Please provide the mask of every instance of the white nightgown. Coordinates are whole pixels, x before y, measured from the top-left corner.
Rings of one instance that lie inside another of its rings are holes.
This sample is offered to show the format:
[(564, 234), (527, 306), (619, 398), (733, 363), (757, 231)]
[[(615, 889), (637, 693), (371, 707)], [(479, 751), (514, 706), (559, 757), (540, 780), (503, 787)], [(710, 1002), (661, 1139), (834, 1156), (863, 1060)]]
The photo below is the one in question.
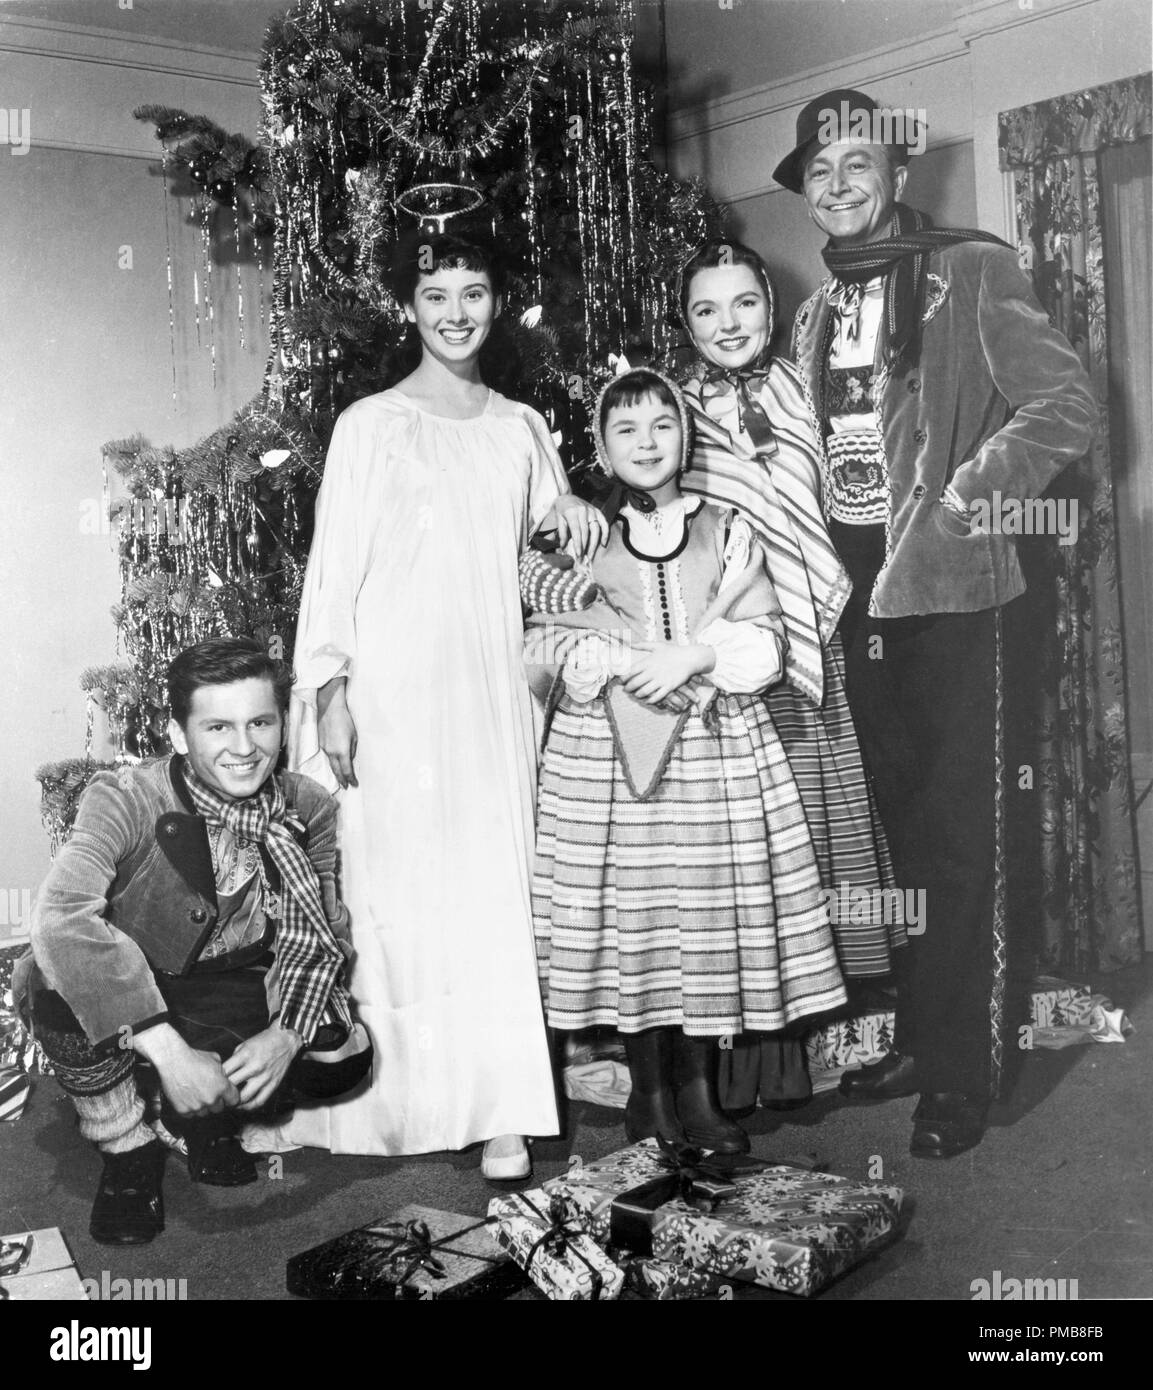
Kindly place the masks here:
[(286, 1137), (335, 1152), (397, 1154), (452, 1150), (504, 1133), (550, 1135), (559, 1125), (536, 971), (531, 906), (536, 766), (533, 707), (524, 667), (517, 559), (529, 536), (568, 484), (546, 424), (533, 409), (491, 392), (483, 414), (463, 421), (433, 415), (393, 390), (355, 402), (337, 421), (322, 483), (297, 632), (289, 765), (336, 789), (317, 739), (315, 692), (336, 674), (348, 674), (348, 704), (359, 737), (353, 766), (360, 785), (341, 792), (341, 876), (355, 947), (350, 991), (376, 1048), (371, 1086), (347, 1101), (297, 1110)]

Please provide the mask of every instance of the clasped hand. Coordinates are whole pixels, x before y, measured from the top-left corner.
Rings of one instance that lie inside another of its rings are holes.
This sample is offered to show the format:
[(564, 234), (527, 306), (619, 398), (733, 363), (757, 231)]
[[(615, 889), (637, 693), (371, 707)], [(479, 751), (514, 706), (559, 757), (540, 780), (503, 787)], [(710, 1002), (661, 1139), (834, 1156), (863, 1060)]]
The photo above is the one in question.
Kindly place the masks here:
[(258, 1109), (269, 1101), (279, 1087), (304, 1042), (299, 1034), (272, 1024), (266, 1029), (241, 1043), (223, 1065), (223, 1071), (231, 1084), (239, 1090), (239, 1104), (235, 1107), (243, 1111)]
[(224, 1064), (215, 1053), (192, 1048), (168, 1025), (160, 1025), (138, 1037), (135, 1047), (155, 1065), (164, 1091), (176, 1112), (184, 1116), (199, 1117), (229, 1109), (255, 1110), (272, 1098), (304, 1042), (299, 1034), (274, 1024), (241, 1043)]
[(634, 639), (631, 650), (635, 656), (632, 665), (622, 679), (622, 684), (635, 697), (647, 703), (681, 710), (691, 702), (691, 690), (687, 688), (693, 677), (710, 672), (715, 664), (715, 656), (711, 647), (700, 644), (683, 645), (665, 641), (653, 642)]

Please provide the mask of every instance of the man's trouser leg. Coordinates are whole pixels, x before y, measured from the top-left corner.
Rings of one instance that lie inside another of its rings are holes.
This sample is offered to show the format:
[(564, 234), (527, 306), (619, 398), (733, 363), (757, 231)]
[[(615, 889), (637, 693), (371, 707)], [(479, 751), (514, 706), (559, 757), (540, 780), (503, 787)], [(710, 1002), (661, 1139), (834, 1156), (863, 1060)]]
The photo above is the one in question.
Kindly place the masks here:
[[(172, 1023), (191, 1047), (216, 1053), (225, 1062), (242, 1042), (269, 1027), (270, 1021), (263, 967), (251, 967), (160, 980), (160, 986), (171, 1013)], [(325, 1052), (315, 1040), (311, 1048), (298, 1054), (287, 1073), (274, 1101), (292, 1104), (333, 1099), (349, 1091), (369, 1073), (373, 1052), (364, 1029), (358, 1029), (341, 1047)]]
[(925, 891), (924, 933), (911, 937), (904, 968), (898, 972), (897, 1047), (915, 1056), (921, 1092), (956, 1091), (986, 1098), (999, 1082), (1004, 986), (1003, 864), (998, 863), (998, 748), (1000, 736), (1000, 611), (878, 621), (863, 612), (870, 589), (858, 587), (846, 631), (848, 695), (891, 845), (900, 888)]

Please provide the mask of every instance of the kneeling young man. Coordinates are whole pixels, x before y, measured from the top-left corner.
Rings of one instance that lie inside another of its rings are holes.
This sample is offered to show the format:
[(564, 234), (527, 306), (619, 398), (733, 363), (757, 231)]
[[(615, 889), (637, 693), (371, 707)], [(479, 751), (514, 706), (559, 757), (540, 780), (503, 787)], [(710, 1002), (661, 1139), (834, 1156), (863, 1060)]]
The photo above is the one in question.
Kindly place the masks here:
[(352, 1015), (343, 980), (349, 928), (336, 883), (336, 802), (306, 776), (276, 772), (292, 673), (249, 639), (214, 639), (188, 649), (174, 659), (168, 671), (171, 756), (95, 775), (81, 798), (71, 836), (52, 865), (33, 912), (31, 958), (18, 984), (29, 1006), (34, 1032), (77, 1110), (81, 1132), (103, 1153), (104, 1170), (92, 1212), (91, 1235), (102, 1244), (149, 1242), (164, 1226), (161, 1184), (165, 1150), (146, 1123), (140, 1083), (153, 1068), (161, 1093), (163, 1123), (186, 1141), (192, 1180), (230, 1187), (256, 1180), (255, 1162), (239, 1145), (239, 1126), (271, 1103), (330, 1099), (354, 1087), (369, 1072), (372, 1046)]

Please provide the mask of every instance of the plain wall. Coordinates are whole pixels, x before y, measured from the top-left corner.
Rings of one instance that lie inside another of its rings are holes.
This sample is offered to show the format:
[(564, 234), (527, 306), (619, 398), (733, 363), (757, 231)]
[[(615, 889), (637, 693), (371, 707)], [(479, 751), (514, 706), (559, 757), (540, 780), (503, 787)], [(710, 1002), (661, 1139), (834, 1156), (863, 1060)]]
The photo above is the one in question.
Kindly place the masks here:
[[(115, 538), (93, 526), (102, 504), (102, 443), (139, 432), (156, 444), (188, 445), (227, 421), (260, 387), (268, 341), (258, 313), (259, 286), (252, 266), (244, 271), (247, 346), (239, 344), (235, 267), (214, 270), (216, 381), (206, 323), (198, 347), (193, 280), (201, 255), (198, 229), (188, 223), (189, 203), (167, 198), (155, 166), (160, 149), (152, 127), (133, 121), (132, 107), (151, 100), (211, 116), (227, 129), (255, 135), (259, 111), (255, 53), (230, 57), (175, 41), (143, 41), (130, 15), (101, 0), (84, 10), (69, 4), (69, 24), (36, 19), (51, 7), (0, 10), (0, 97), (6, 106), (30, 110), (31, 146), (23, 156), (0, 145), (0, 300), (5, 365), (0, 377), (0, 485), (6, 523), (0, 553), (0, 628), (9, 674), (0, 684), (0, 806), (0, 892), (17, 904), (36, 891), (49, 862), (47, 837), (40, 823), (37, 765), (84, 754), (87, 705), (78, 685), (83, 670), (123, 658), (109, 609), (121, 596)], [(5, 910), (0, 913), (0, 946), (27, 933)], [(174, 274), (171, 330), (166, 251), (166, 221)], [(118, 33), (72, 22), (83, 16), (120, 26)], [(107, 754), (98, 718), (95, 755)], [(132, 269), (119, 269), (125, 246), (131, 249)]]

